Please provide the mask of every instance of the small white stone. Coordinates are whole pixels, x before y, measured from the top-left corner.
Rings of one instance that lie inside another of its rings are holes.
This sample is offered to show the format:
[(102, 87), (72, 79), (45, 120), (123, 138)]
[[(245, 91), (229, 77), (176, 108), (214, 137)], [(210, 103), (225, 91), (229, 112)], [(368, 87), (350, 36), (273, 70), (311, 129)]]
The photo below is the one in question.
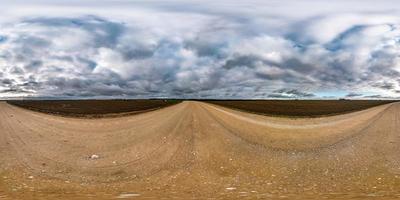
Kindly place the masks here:
[(236, 190), (236, 188), (234, 187), (230, 187), (226, 188), (226, 190)]
[(94, 154), (90, 156), (90, 159), (99, 159), (99, 155)]
[(27, 177), (30, 179), (31, 179), (35, 178), (32, 176)]
[(121, 194), (115, 198), (121, 199), (134, 197), (138, 197), (141, 195), (139, 194), (131, 193), (127, 193), (125, 194)]

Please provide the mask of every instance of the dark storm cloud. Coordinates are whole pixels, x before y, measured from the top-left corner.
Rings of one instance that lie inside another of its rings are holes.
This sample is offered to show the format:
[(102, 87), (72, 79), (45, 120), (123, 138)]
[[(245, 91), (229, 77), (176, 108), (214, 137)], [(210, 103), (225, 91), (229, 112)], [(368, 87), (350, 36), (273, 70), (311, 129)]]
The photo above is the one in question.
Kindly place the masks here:
[(371, 86), (378, 88), (386, 90), (391, 90), (395, 88), (395, 84), (390, 82), (377, 82), (379, 83), (375, 83)]
[(253, 55), (240, 55), (231, 59), (226, 60), (225, 64), (222, 66), (227, 69), (231, 69), (235, 67), (245, 67), (254, 68), (257, 62), (260, 62), (260, 58), (257, 57)]
[(228, 46), (227, 38), (220, 37), (224, 34), (222, 32), (220, 36), (213, 33), (221, 31), (224, 32), (224, 28), (220, 29), (214, 30), (209, 30), (205, 33), (199, 33), (205, 36), (200, 37), (189, 40), (185, 41), (184, 47), (188, 49), (192, 50), (200, 57), (218, 57), (220, 58), (226, 56), (222, 50)]
[(363, 94), (351, 92), (352, 93), (349, 93), (345, 96), (350, 98), (355, 97), (362, 97), (363, 95)]
[(2, 82), (1, 83), (4, 85), (11, 85), (14, 81), (11, 79), (4, 79), (0, 81)]
[(0, 93), (14, 93), (16, 94), (25, 93), (23, 94), (28, 93), (32, 93), (32, 91), (25, 90), (20, 88), (12, 88), (10, 89), (0, 90)]
[(129, 49), (129, 47), (125, 49), (121, 49), (121, 53), (122, 53), (124, 59), (130, 61), (128, 60), (139, 59), (144, 59), (152, 57), (154, 54), (154, 50), (150, 49), (139, 49), (141, 48), (135, 49)]
[(273, 94), (269, 94), (268, 97), (277, 98), (308, 98), (315, 97), (315, 95), (311, 93), (303, 92), (296, 89), (288, 89), (285, 88), (281, 89), (275, 90), (274, 89)]
[(365, 98), (383, 98), (383, 96), (381, 95), (367, 95), (369, 96), (365, 96)]
[(394, 96), (380, 95), (367, 95), (369, 96), (364, 96), (364, 98), (369, 99), (396, 99), (400, 98), (398, 96)]

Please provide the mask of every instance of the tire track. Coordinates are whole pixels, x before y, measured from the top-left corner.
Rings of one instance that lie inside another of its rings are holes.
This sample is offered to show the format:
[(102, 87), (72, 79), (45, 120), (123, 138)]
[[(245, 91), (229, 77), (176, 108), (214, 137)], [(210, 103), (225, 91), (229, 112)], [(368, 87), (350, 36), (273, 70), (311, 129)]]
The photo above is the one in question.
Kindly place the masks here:
[[(185, 102), (178, 105), (149, 113), (110, 119), (93, 119), (89, 120), (57, 117), (38, 113), (32, 115), (21, 109), (0, 104), (0, 151), (0, 162), (7, 162), (11, 167), (7, 184), (26, 188), (39, 187), (38, 198), (44, 197), (48, 194), (64, 199), (69, 199), (66, 195), (74, 196), (73, 190), (81, 197), (92, 195), (98, 199), (114, 196), (121, 192), (140, 194), (144, 198), (156, 199), (162, 197), (187, 199), (195, 197), (230, 199), (278, 198), (282, 196), (298, 196), (314, 194), (329, 198), (361, 196), (372, 194), (377, 191), (391, 198), (400, 191), (400, 170), (400, 133), (398, 129), (400, 121), (400, 104), (393, 104), (379, 110), (367, 110), (342, 117), (296, 121), (296, 126), (285, 125), (288, 121), (253, 115), (227, 109), (219, 110), (207, 104), (196, 102)], [(255, 131), (269, 133), (271, 126), (260, 123), (260, 120), (272, 120), (267, 123), (280, 123), (287, 132), (282, 131), (288, 145), (282, 149), (264, 141), (272, 140), (268, 134), (262, 135), (263, 141), (248, 137)], [(315, 137), (310, 137), (308, 146), (296, 146), (294, 142), (299, 137), (289, 137), (302, 123), (313, 125), (301, 127), (301, 133), (317, 133)], [(33, 193), (26, 190), (15, 195), (21, 199), (29, 199)], [(341, 137), (329, 138), (328, 143), (321, 139), (338, 130)], [(98, 152), (100, 158), (92, 159), (84, 157)], [(3, 193), (4, 182), (0, 187), (0, 199), (7, 198)], [(336, 126), (343, 123), (351, 123), (345, 128)], [(338, 120), (341, 123), (329, 122), (330, 119)], [(41, 173), (41, 169), (46, 169), (46, 174)], [(363, 116), (363, 123), (357, 122)], [(48, 163), (44, 168), (41, 163)], [(240, 116), (232, 119), (233, 115)], [(350, 125), (357, 124), (356, 128)], [(65, 139), (70, 140), (64, 144)]]
[[(260, 126), (263, 122), (257, 122), (256, 125), (258, 126), (257, 133), (259, 137), (263, 137), (263, 141), (255, 140), (254, 136), (249, 135), (250, 129), (243, 133), (243, 130), (236, 128), (234, 123), (229, 124), (219, 116), (209, 110), (210, 109), (215, 109), (218, 113), (220, 109), (215, 108), (215, 105), (210, 106), (202, 103), (202, 107), (212, 116), (214, 120), (218, 122), (233, 134), (250, 144), (261, 146), (272, 149), (284, 151), (313, 151), (318, 149), (331, 147), (339, 143), (358, 136), (367, 130), (372, 125), (390, 111), (397, 104), (391, 104), (371, 117), (363, 123), (357, 126), (356, 130), (350, 129), (344, 129), (332, 136), (335, 136), (339, 138), (330, 138), (330, 140), (323, 143), (305, 143), (301, 141), (297, 141), (298, 136), (296, 134), (297, 129), (291, 128), (294, 132), (285, 132), (284, 128), (282, 129), (281, 134), (282, 135), (277, 138), (269, 134), (270, 128), (269, 126)], [(324, 132), (325, 137), (329, 137), (329, 134), (323, 128), (315, 129), (319, 125), (314, 125), (308, 128), (311, 132)], [(301, 135), (303, 136), (302, 140), (306, 139), (310, 137), (309, 141), (317, 141), (316, 139), (306, 135)], [(222, 114), (226, 114), (230, 117), (237, 114), (232, 114), (227, 111), (223, 111)], [(251, 119), (247, 121), (250, 127), (254, 120)], [(246, 118), (240, 115), (240, 119), (246, 119)], [(280, 141), (286, 141), (286, 144), (280, 143)], [(265, 125), (271, 122), (265, 121)], [(302, 130), (308, 130), (303, 127)], [(350, 122), (355, 120), (349, 119)], [(273, 131), (276, 131), (274, 127)], [(266, 139), (269, 142), (265, 142)]]

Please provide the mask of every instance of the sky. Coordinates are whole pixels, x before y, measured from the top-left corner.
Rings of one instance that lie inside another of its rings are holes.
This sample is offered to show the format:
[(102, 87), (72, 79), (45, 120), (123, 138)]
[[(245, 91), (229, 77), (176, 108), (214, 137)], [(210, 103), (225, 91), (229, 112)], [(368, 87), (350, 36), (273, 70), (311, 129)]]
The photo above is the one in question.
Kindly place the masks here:
[(248, 0), (244, 1), (222, 0), (176, 0), (164, 1), (144, 0), (140, 1), (122, 0), (0, 0), (0, 94), (0, 98), (30, 97), (73, 98), (201, 98), (288, 99), (353, 98), (400, 99), (400, 4), (394, 0), (382, 0), (378, 2), (370, 0)]

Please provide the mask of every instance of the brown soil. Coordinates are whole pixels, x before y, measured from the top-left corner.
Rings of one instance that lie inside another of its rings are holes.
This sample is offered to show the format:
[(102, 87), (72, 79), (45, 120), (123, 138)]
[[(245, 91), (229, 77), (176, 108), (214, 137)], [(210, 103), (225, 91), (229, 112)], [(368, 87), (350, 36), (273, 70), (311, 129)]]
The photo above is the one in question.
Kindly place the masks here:
[(7, 103), (24, 108), (45, 113), (71, 117), (99, 118), (106, 117), (113, 117), (117, 116), (135, 114), (157, 109), (176, 104), (181, 101), (175, 100), (14, 100), (12, 101), (7, 101)]
[(166, 198), (189, 199), (257, 199), (400, 199), (400, 104), (396, 103), (388, 104), (353, 113), (322, 118), (300, 119), (279, 118), (250, 114), (200, 102), (185, 102), (158, 110), (141, 114), (116, 118), (90, 119), (67, 118), (30, 111), (0, 102), (0, 199), (110, 199), (121, 198), (154, 199)]
[(377, 106), (394, 102), (395, 101), (383, 100), (210, 100), (206, 102), (226, 107), (245, 111), (260, 114), (272, 116), (295, 117), (316, 117), (329, 116), (357, 111)]

